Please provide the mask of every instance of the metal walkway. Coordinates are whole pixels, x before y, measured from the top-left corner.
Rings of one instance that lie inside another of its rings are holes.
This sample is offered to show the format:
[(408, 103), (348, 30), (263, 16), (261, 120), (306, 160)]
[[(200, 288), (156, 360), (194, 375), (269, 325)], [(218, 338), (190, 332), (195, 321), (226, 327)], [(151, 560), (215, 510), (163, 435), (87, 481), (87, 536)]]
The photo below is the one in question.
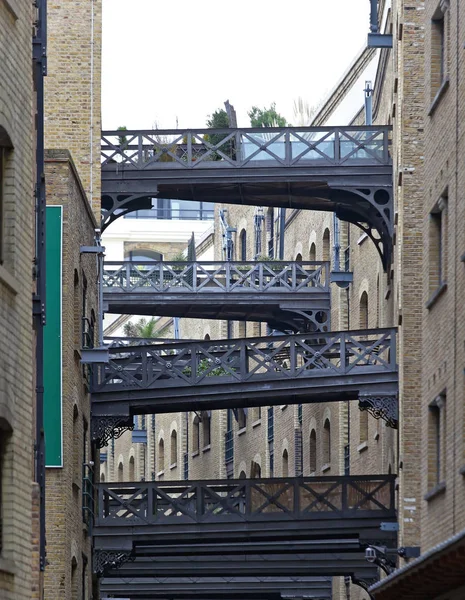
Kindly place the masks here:
[(106, 260), (103, 273), (103, 285), (105, 312), (120, 314), (154, 315), (158, 316), (255, 321), (265, 321), (273, 328), (283, 330), (305, 331), (328, 330), (330, 321), (330, 275), (328, 262), (299, 262), (279, 261), (239, 262), (206, 261), (200, 262), (146, 262), (136, 261), (110, 262)]
[(110, 362), (94, 367), (91, 391), (93, 417), (117, 416), (247, 407), (280, 405), (284, 396), (289, 403), (340, 401), (358, 399), (378, 417), (383, 417), (393, 426), (397, 418), (398, 368), (396, 362), (396, 333), (394, 329), (373, 330), (290, 335), (217, 341), (160, 343), (150, 345), (109, 348)]
[(275, 479), (122, 483), (106, 483), (97, 485), (98, 499), (93, 531), (96, 570), (104, 574), (111, 570), (117, 577), (240, 577), (313, 576), (354, 575), (366, 577), (376, 568), (364, 560), (364, 549), (369, 543), (396, 547), (396, 532), (385, 526), (396, 522), (394, 501), (395, 475), (374, 476), (306, 477)]
[(102, 131), (102, 193), (103, 229), (121, 215), (135, 210), (151, 208), (154, 197), (235, 204), (297, 208), (335, 212), (339, 218), (356, 224), (369, 235), (377, 247), (386, 269), (391, 257), (394, 220), (392, 189), (392, 162), (389, 152), (390, 127), (365, 126), (361, 127), (222, 129), (125, 131)]
[(147, 577), (121, 577), (119, 571), (115, 570), (110, 576), (102, 578), (100, 582), (100, 591), (103, 597), (123, 597), (132, 600), (140, 600), (160, 598), (174, 600), (237, 600), (238, 597), (244, 600), (283, 600), (291, 598), (305, 598), (309, 600), (332, 600), (332, 577), (213, 577), (209, 578), (191, 577), (178, 578), (148, 575)]

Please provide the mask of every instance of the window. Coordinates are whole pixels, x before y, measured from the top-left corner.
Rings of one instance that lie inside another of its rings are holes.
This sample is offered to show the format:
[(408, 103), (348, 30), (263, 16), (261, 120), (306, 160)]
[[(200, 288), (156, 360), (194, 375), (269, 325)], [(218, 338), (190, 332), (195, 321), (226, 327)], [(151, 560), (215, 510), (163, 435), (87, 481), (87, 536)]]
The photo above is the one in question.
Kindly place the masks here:
[(365, 290), (360, 297), (359, 314), (359, 329), (368, 329), (368, 295)]
[(241, 254), (240, 259), (242, 261), (246, 261), (247, 259), (247, 236), (246, 231), (247, 230), (243, 229), (240, 234), (240, 250)]
[(238, 426), (239, 430), (246, 428), (247, 422), (247, 413), (246, 409), (240, 408), (241, 409), (237, 409), (237, 418)]
[(164, 454), (164, 441), (162, 437), (159, 441), (158, 448), (158, 461), (157, 465), (158, 471), (162, 473), (164, 470), (165, 457)]
[(285, 477), (289, 477), (289, 463), (288, 452), (286, 449), (283, 451), (282, 460), (282, 476)]
[(442, 0), (432, 19), (431, 26), (431, 100), (434, 100), (437, 93), (441, 88), (447, 78), (447, 42), (446, 19), (446, 11), (445, 2)]
[(312, 261), (316, 261), (316, 247), (315, 243), (312, 243), (310, 247), (309, 256), (309, 260)]
[(200, 419), (197, 413), (194, 417), (193, 421), (192, 444), (192, 452), (195, 453), (199, 453), (200, 447)]
[(11, 430), (7, 422), (1, 419), (0, 420), (0, 556), (2, 551), (3, 533), (3, 525), (6, 521), (4, 512), (5, 500), (5, 496), (7, 489), (5, 483), (7, 468), (6, 469), (8, 447), (8, 443), (11, 436)]
[(253, 461), (252, 461), (251, 465), (250, 478), (254, 478), (257, 479), (261, 477), (261, 467), (257, 462)]
[(187, 200), (177, 200), (171, 199), (157, 198), (151, 200), (154, 204), (153, 208), (133, 211), (123, 216), (124, 218), (139, 219), (178, 220), (212, 220), (214, 217), (214, 204), (206, 202), (198, 202)]
[(205, 448), (211, 445), (211, 415), (210, 411), (202, 411), (202, 422), (203, 444), (204, 449)]
[(444, 446), (445, 434), (444, 430), (445, 422), (445, 394), (441, 394), (435, 398), (429, 407), (429, 415), (428, 432), (429, 440), (428, 447), (429, 451), (428, 462), (428, 477), (429, 489), (441, 483), (444, 477)]
[(359, 438), (360, 444), (368, 441), (368, 412), (365, 410), (359, 410)]
[(127, 260), (135, 262), (139, 261), (143, 262), (150, 261), (159, 261), (163, 260), (163, 254), (157, 251), (141, 248), (136, 248), (138, 249), (131, 250), (127, 253), (125, 253)]
[(330, 233), (329, 229), (324, 230), (323, 238), (322, 259), (324, 261), (330, 261)]
[(118, 467), (118, 482), (122, 482), (124, 481), (123, 464), (122, 462), (119, 462)]
[(316, 432), (313, 428), (310, 434), (309, 451), (309, 463), (310, 473), (316, 472), (317, 462), (317, 458), (316, 454), (317, 450), (316, 437)]
[(442, 287), (446, 282), (447, 250), (447, 194), (445, 193), (440, 199), (430, 214), (429, 225), (429, 287), (430, 293), (433, 293)]
[(135, 480), (135, 465), (134, 456), (131, 456), (129, 460), (129, 481), (134, 482)]
[(330, 422), (327, 418), (324, 423), (323, 434), (323, 462), (325, 465), (331, 463), (331, 433)]
[(171, 438), (170, 443), (171, 441), (170, 452), (170, 466), (172, 467), (176, 465), (177, 463), (177, 451), (178, 453), (177, 444), (177, 434), (176, 430), (173, 430), (171, 434)]

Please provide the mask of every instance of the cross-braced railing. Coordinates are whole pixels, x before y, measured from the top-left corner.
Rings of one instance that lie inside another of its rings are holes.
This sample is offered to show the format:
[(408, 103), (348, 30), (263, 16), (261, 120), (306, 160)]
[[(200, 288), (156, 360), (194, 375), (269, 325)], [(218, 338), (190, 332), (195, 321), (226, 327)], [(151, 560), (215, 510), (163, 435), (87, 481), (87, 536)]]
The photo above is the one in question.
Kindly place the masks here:
[(138, 170), (151, 169), (169, 169), (227, 167), (306, 166), (310, 163), (335, 166), (350, 164), (385, 165), (390, 164), (389, 145), (389, 126), (354, 126), (350, 127), (308, 127), (162, 130), (126, 131), (102, 131), (101, 151), (102, 167), (115, 163), (122, 167), (127, 167)]
[(395, 329), (374, 330), (289, 335), (231, 340), (192, 342), (184, 342), (121, 348), (109, 348), (110, 362), (95, 369), (92, 392), (106, 392), (153, 389), (163, 393), (164, 388), (212, 385), (220, 383), (239, 384), (246, 382), (317, 378), (334, 376), (397, 373)]
[(364, 476), (307, 477), (277, 479), (198, 481), (119, 483), (98, 484), (98, 505), (96, 526), (144, 525), (170, 523), (213, 523), (306, 520), (320, 519), (326, 515), (330, 518), (357, 519), (380, 517), (391, 519), (395, 516), (394, 485), (395, 479), (394, 475), (368, 475)]
[(143, 292), (170, 293), (202, 292), (206, 293), (225, 292), (241, 293), (255, 291), (261, 293), (304, 292), (329, 292), (329, 262), (250, 261), (232, 262), (212, 261), (190, 262), (162, 261), (121, 261), (105, 261), (103, 275), (103, 285), (104, 293), (127, 292)]

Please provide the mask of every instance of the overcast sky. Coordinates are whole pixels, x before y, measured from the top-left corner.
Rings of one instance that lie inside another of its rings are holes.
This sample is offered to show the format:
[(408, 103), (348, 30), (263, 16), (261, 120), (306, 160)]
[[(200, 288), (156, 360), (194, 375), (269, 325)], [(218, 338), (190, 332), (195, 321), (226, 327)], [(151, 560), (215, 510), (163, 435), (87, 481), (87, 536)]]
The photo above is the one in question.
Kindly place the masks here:
[[(103, 0), (103, 71), (102, 95), (103, 129), (113, 129), (123, 125), (130, 129), (151, 128), (155, 121), (163, 128), (183, 127), (196, 128), (204, 127), (207, 116), (229, 99), (236, 108), (239, 126), (249, 126), (247, 112), (252, 105), (264, 106), (276, 101), (277, 109), (292, 124), (294, 99), (301, 96), (312, 105), (318, 104), (334, 86), (366, 42), (369, 25), (369, 0), (229, 0)], [(360, 105), (364, 101), (360, 91)]]

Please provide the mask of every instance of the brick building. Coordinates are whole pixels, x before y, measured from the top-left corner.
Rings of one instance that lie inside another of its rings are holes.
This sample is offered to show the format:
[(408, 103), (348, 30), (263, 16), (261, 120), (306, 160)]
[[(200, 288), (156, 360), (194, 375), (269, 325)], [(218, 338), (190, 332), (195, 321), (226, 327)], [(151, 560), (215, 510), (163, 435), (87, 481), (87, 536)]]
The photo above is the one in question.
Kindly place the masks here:
[(3, 343), (0, 364), (0, 597), (5, 600), (25, 600), (33, 597), (39, 586), (39, 560), (37, 555), (38, 489), (34, 483), (34, 384), (33, 361), (34, 336), (32, 328), (32, 264), (34, 249), (33, 226), (35, 137), (33, 115), (33, 93), (31, 45), (33, 13), (32, 4), (23, 2), (1, 2), (0, 7), (0, 130), (0, 332)]

